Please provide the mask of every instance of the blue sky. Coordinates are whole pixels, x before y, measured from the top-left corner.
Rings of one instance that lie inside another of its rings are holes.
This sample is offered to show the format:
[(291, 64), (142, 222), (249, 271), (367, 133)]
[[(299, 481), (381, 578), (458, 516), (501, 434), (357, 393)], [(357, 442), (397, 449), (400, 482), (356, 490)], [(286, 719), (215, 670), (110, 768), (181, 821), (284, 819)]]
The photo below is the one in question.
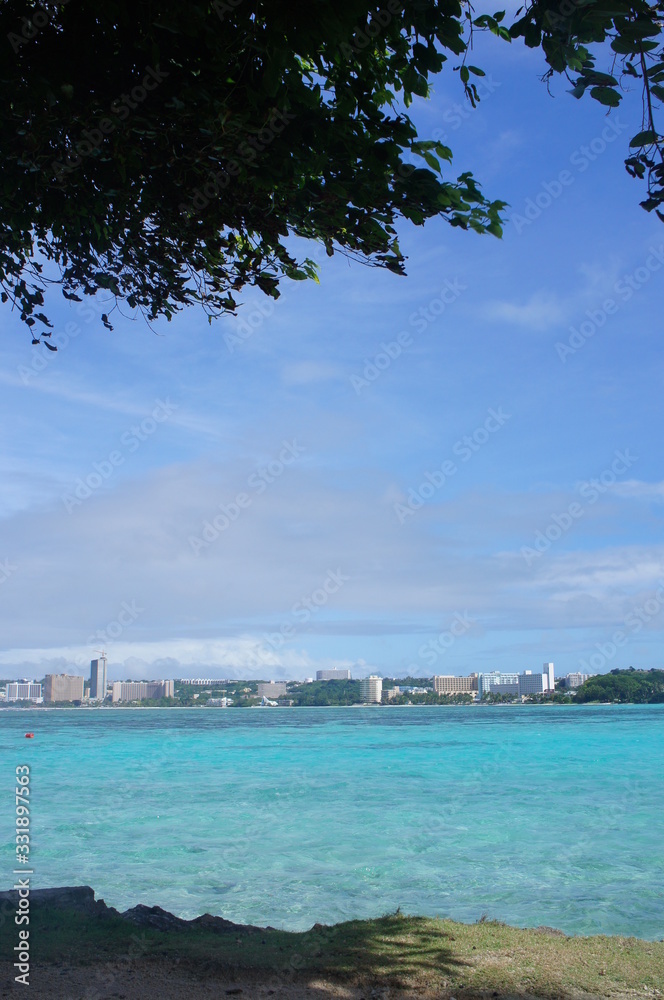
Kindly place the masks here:
[(104, 304), (67, 305), (54, 294), (49, 304), (61, 348), (56, 355), (31, 345), (19, 321), (4, 310), (0, 373), (3, 439), (0, 497), (0, 675), (40, 676), (47, 670), (85, 671), (95, 648), (106, 648), (113, 677), (182, 676), (304, 677), (329, 664), (392, 675), (535, 669), (553, 659), (557, 672), (658, 665), (664, 618), (661, 308), (664, 226), (637, 205), (645, 190), (626, 176), (622, 161), (639, 121), (636, 94), (608, 116), (595, 101), (575, 101), (558, 81), (553, 99), (538, 79), (544, 68), (540, 53), (480, 37), (474, 60), (488, 71), (477, 110), (465, 105), (457, 74), (442, 72), (431, 100), (414, 108), (421, 131), (453, 146), (455, 173), (471, 168), (487, 193), (511, 203), (503, 241), (453, 230), (441, 221), (399, 227), (409, 275), (401, 278), (302, 247), (321, 260), (320, 282), (285, 283), (278, 303), (250, 291), (238, 314), (211, 325), (194, 309), (152, 331), (141, 321), (117, 319), (111, 334), (93, 317)]

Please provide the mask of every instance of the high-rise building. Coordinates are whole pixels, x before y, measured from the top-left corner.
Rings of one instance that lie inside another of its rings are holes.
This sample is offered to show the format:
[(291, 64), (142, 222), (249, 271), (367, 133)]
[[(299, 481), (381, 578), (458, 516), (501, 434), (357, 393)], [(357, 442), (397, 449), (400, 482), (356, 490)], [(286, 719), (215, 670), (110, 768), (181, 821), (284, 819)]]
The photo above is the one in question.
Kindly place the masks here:
[(577, 688), (583, 685), (588, 680), (591, 675), (589, 674), (577, 672), (572, 672), (567, 675), (565, 679), (565, 688)]
[(490, 689), (490, 693), (496, 695), (500, 695), (515, 696), (520, 694), (520, 686), (518, 682), (516, 683), (508, 681), (502, 681), (496, 684), (491, 684)]
[(316, 671), (316, 681), (342, 680), (351, 680), (351, 673), (349, 669), (342, 669), (332, 668), (330, 669), (322, 669)]
[(143, 700), (148, 699), (156, 699), (174, 696), (174, 680), (163, 680), (162, 681), (140, 682), (114, 682), (112, 688), (112, 703)]
[(58, 675), (48, 674), (45, 677), (44, 692), (44, 702), (69, 702), (82, 700), (84, 695), (84, 679), (82, 676), (61, 674)]
[(8, 683), (6, 689), (6, 701), (28, 700), (38, 702), (42, 702), (42, 686), (40, 683), (26, 682), (17, 682), (13, 683)]
[(548, 691), (548, 674), (540, 673), (535, 674), (530, 671), (525, 671), (519, 675), (518, 686), (518, 694), (522, 695), (539, 694)]
[(257, 685), (257, 692), (259, 699), (264, 697), (271, 699), (285, 696), (287, 692), (287, 682), (281, 682), (271, 681), (269, 682), (259, 682)]
[[(519, 675), (515, 673), (502, 673), (498, 671), (493, 671), (488, 673), (480, 673), (477, 678), (478, 686), (478, 693), (480, 698), (485, 695), (490, 693), (495, 686), (502, 687), (506, 685), (518, 685), (518, 679)], [(508, 693), (505, 691), (497, 693)]]
[(464, 676), (444, 675), (433, 676), (434, 690), (436, 694), (473, 693), (478, 690), (478, 680), (477, 675)]
[(98, 700), (102, 701), (106, 698), (107, 684), (107, 661), (104, 654), (100, 658), (91, 660), (90, 685), (89, 696), (91, 700)]
[(554, 672), (554, 663), (545, 663), (542, 673), (534, 673), (530, 670), (526, 670), (519, 674), (513, 673), (501, 673), (496, 671), (478, 676), (478, 686), (480, 698), (486, 694), (522, 695), (541, 694), (555, 689)]
[(360, 681), (360, 697), (362, 702), (369, 703), (381, 703), (382, 699), (382, 677), (372, 675)]

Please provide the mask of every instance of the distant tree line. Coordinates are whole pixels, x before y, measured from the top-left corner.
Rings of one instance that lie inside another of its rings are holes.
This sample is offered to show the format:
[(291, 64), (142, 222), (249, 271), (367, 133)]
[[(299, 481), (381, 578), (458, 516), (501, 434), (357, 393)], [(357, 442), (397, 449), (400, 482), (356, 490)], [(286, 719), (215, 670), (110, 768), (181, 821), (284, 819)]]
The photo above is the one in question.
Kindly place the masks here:
[(424, 693), (417, 693), (405, 692), (389, 700), (389, 705), (403, 705), (407, 704), (420, 705), (438, 705), (461, 704), (470, 704), (474, 700), (471, 694), (461, 692), (449, 695), (439, 694), (431, 690)]
[(599, 702), (664, 703), (664, 669), (637, 670), (632, 667), (625, 670), (615, 669), (607, 674), (593, 676), (578, 689), (575, 698), (576, 703)]
[(330, 680), (328, 681), (317, 681), (290, 687), (288, 693), (288, 698), (293, 701), (293, 706), (336, 706), (351, 705), (360, 702), (360, 680)]

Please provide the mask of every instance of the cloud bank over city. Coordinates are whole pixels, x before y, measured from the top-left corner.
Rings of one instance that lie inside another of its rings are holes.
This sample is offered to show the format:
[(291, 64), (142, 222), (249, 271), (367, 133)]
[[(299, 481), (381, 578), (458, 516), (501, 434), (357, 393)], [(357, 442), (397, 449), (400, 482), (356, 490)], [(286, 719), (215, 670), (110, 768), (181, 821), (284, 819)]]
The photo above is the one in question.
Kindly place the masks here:
[[(657, 666), (664, 625), (662, 516), (660, 296), (664, 230), (638, 207), (634, 184), (624, 174), (620, 133), (581, 168), (579, 159), (608, 126), (601, 107), (559, 94), (553, 102), (537, 81), (538, 57), (524, 50), (516, 62), (488, 46), (492, 87), (477, 109), (459, 115), (454, 79), (441, 78), (432, 102), (416, 110), (423, 128), (448, 132), (459, 170), (471, 165), (490, 193), (511, 202), (502, 242), (431, 223), (423, 229), (404, 225), (399, 239), (410, 260), (405, 280), (319, 253), (322, 283), (287, 283), (278, 302), (251, 293), (237, 314), (211, 326), (191, 311), (156, 329), (120, 318), (112, 335), (94, 320), (103, 307), (62, 305), (54, 317), (57, 355), (30, 345), (17, 319), (9, 321), (2, 346), (3, 457), (0, 484), (0, 674), (38, 677), (48, 670), (86, 671), (95, 650), (107, 650), (111, 677), (182, 676), (303, 678), (328, 665), (393, 675), (529, 669), (552, 659), (561, 674), (603, 655), (602, 667)], [(629, 637), (624, 646), (607, 655), (616, 628)], [(452, 642), (438, 640), (462, 620)], [(551, 187), (565, 169), (571, 182)]]

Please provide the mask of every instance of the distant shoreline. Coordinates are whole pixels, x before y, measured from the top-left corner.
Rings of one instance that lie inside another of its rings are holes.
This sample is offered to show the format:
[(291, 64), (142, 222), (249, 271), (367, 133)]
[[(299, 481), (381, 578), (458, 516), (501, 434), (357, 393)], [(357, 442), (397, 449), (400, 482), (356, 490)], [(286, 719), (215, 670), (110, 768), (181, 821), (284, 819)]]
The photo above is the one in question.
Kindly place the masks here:
[(308, 705), (248, 706), (240, 708), (200, 705), (169, 706), (141, 705), (92, 706), (86, 705), (47, 705), (37, 704), (21, 706), (11, 705), (0, 705), (0, 711), (22, 712), (26, 711), (105, 712), (132, 711), (190, 711), (231, 712), (235, 714), (258, 710), (267, 711), (276, 709), (284, 711), (318, 710), (389, 709), (450, 709), (454, 708), (469, 709), (519, 709), (532, 707), (547, 708), (630, 706), (662, 705), (662, 703), (612, 701), (608, 702), (571, 702), (564, 703), (548, 701), (538, 702), (534, 701), (525, 703), (514, 702), (494, 703), (413, 704), (409, 705), (373, 704), (331, 705)]

